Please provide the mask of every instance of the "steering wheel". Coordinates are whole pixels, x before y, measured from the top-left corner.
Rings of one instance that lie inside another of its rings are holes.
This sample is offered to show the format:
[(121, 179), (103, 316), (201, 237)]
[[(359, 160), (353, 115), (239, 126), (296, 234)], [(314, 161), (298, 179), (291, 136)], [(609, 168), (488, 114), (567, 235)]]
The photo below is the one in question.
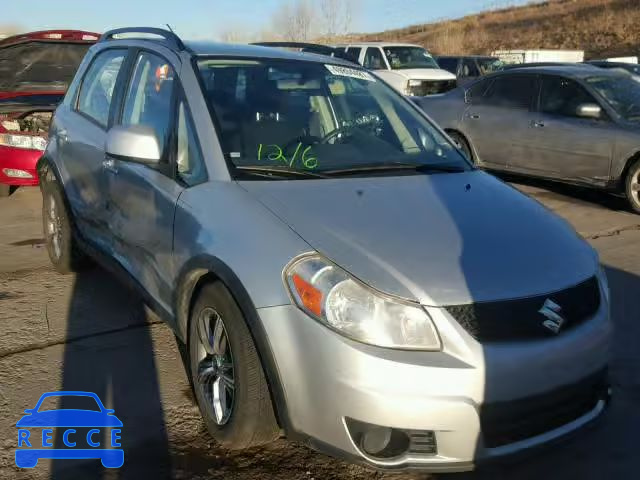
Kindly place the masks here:
[(299, 144), (306, 145), (312, 145), (322, 143), (322, 138), (312, 135), (303, 135), (298, 137), (297, 137), (292, 140), (285, 145), (282, 152), (288, 152), (290, 148)]

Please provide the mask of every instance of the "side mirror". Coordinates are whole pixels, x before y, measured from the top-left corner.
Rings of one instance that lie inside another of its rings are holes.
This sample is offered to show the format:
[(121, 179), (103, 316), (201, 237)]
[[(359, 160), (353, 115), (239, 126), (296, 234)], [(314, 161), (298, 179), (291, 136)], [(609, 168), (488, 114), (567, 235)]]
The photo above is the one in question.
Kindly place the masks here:
[(150, 165), (155, 165), (160, 162), (162, 155), (160, 144), (158, 139), (154, 131), (151, 127), (140, 125), (132, 125), (130, 126), (115, 126), (108, 131), (106, 143), (106, 154), (115, 158), (126, 160), (134, 161)]
[(576, 116), (583, 118), (600, 119), (602, 115), (602, 109), (599, 105), (592, 103), (586, 103), (578, 106), (576, 110)]

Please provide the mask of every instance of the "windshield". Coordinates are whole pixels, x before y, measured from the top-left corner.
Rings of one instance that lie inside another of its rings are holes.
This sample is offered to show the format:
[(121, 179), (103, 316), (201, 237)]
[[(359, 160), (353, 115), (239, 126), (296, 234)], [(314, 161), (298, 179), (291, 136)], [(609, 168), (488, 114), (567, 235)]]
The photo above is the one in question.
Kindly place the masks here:
[(383, 49), (390, 65), (392, 69), (414, 69), (427, 68), (436, 69), (440, 68), (436, 60), (424, 49), (420, 47), (384, 47)]
[(617, 75), (590, 77), (585, 81), (594, 88), (609, 104), (620, 116), (630, 121), (640, 121), (640, 77), (625, 73)]
[(500, 71), (505, 64), (500, 59), (494, 58), (478, 58), (477, 61), (482, 74), (485, 75), (498, 71)]
[(408, 102), (364, 69), (301, 61), (226, 59), (199, 60), (198, 66), (207, 98), (219, 127), (223, 150), (227, 159), (237, 167), (281, 167), (316, 174), (363, 167), (405, 164), (449, 166), (460, 169), (469, 169), (466, 159)]
[(86, 43), (62, 43), (33, 41), (10, 46), (0, 49), (0, 91), (18, 91), (51, 89), (64, 91), (72, 80), (80, 63), (91, 45)]

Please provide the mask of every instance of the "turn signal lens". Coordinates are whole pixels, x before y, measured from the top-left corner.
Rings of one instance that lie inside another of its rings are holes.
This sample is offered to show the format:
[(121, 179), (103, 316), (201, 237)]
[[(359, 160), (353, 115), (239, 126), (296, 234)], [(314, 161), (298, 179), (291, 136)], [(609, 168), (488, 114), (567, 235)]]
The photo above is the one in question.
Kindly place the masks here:
[(309, 283), (304, 280), (301, 276), (294, 274), (292, 280), (299, 297), (304, 306), (310, 311), (316, 315), (320, 316), (322, 313), (322, 292), (314, 287)]

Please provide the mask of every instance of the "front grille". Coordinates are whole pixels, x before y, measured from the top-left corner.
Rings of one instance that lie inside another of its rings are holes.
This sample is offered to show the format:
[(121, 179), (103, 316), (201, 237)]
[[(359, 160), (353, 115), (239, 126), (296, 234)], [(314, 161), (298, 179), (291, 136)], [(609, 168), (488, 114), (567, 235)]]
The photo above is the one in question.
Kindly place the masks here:
[(533, 437), (555, 429), (567, 424), (583, 416), (593, 410), (599, 401), (608, 399), (608, 392), (609, 386), (606, 368), (574, 384), (567, 386), (539, 395), (520, 400), (482, 405), (480, 409), (480, 418), (485, 446), (489, 448), (497, 447)]
[(409, 87), (409, 94), (412, 96), (424, 96), (445, 93), (450, 90), (457, 87), (457, 80), (444, 80), (442, 81), (423, 81), (420, 85), (416, 86)]
[(564, 320), (560, 330), (560, 334), (579, 325), (595, 315), (600, 306), (601, 299), (598, 281), (595, 276), (588, 280), (573, 287), (553, 293), (521, 299), (502, 301), (450, 306), (445, 308), (470, 335), (482, 343), (504, 341), (513, 341), (545, 338), (556, 335), (543, 324), (548, 319), (540, 311), (549, 299), (562, 308), (558, 313)]

